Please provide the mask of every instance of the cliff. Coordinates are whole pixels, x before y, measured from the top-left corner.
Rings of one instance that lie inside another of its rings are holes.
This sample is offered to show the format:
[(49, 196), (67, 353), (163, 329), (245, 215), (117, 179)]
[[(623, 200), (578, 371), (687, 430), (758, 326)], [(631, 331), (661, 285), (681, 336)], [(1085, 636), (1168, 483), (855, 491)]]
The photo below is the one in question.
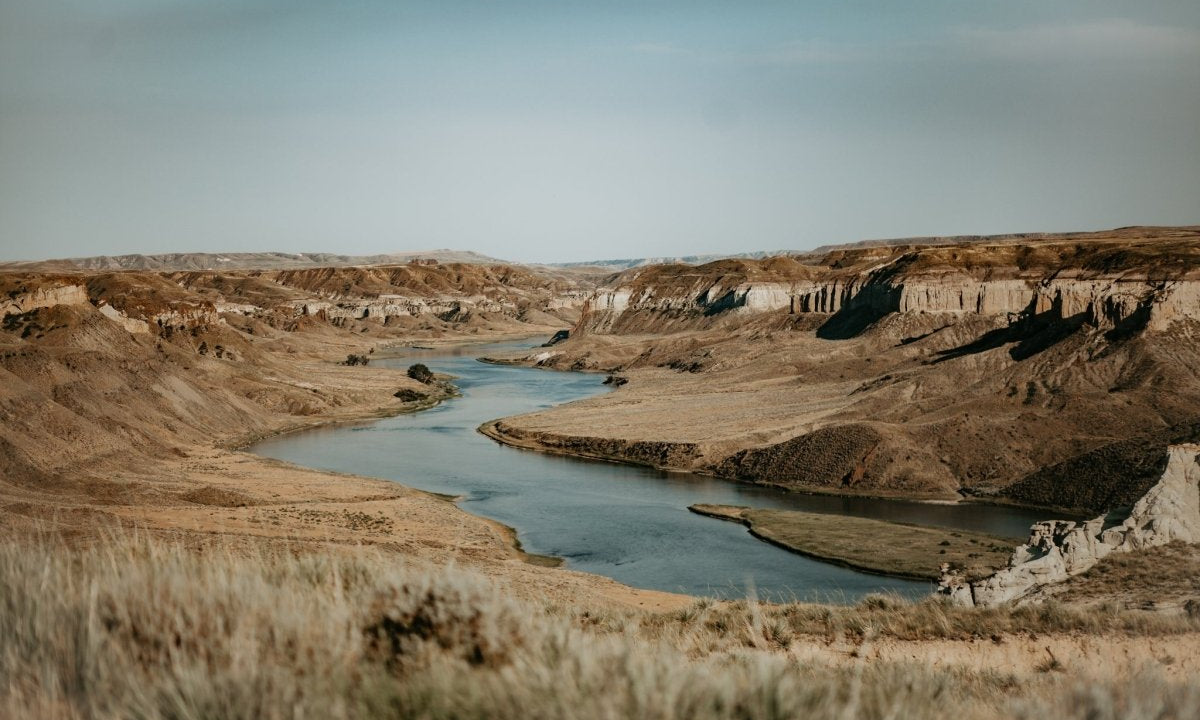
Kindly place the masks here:
[(638, 268), (608, 276), (591, 295), (568, 339), (523, 359), (539, 366), (619, 373), (630, 381), (611, 396), (507, 421), (511, 427), (552, 435), (695, 447), (676, 467), (806, 491), (953, 499), (1002, 500), (1086, 514), (1127, 507), (1148, 490), (1162, 470), (1157, 463), (1167, 445), (1200, 442), (1200, 228), (1128, 228), (1104, 233), (852, 246), (795, 256)]
[(1163, 474), (1123, 518), (1103, 515), (1084, 522), (1050, 521), (1034, 524), (1029, 541), (1015, 550), (1006, 568), (980, 580), (966, 581), (957, 571), (944, 567), (939, 591), (958, 604), (968, 606), (993, 606), (1025, 600), (1045, 589), (1086, 571), (1111, 554), (1162, 546), (1172, 542), (1200, 543), (1200, 445), (1179, 445), (1168, 448)]
[(367, 267), (335, 267), (239, 273), (188, 272), (170, 274), (170, 278), (183, 287), (210, 298), (228, 311), (244, 315), (272, 314), (276, 318), (316, 317), (340, 323), (362, 319), (382, 323), (395, 319), (426, 317), (458, 325), (476, 314), (497, 319), (546, 325), (564, 324), (575, 319), (585, 293), (576, 283), (504, 265), (450, 264)]
[(1011, 320), (1023, 317), (1072, 318), (1098, 327), (1115, 328), (1131, 325), (1162, 332), (1173, 319), (1200, 317), (1200, 231), (1185, 229), (1162, 236), (1128, 238), (1129, 231), (1065, 242), (1048, 238), (1023, 245), (979, 242), (967, 245), (893, 246), (837, 250), (820, 256), (780, 257), (763, 260), (724, 260), (697, 267), (674, 265), (640, 268), (610, 276), (588, 302), (578, 332), (636, 332), (641, 327), (652, 330), (670, 320), (690, 319), (692, 328), (710, 324), (728, 313), (741, 316), (782, 311), (829, 316), (819, 332), (832, 339), (850, 337), (891, 313), (974, 315)]

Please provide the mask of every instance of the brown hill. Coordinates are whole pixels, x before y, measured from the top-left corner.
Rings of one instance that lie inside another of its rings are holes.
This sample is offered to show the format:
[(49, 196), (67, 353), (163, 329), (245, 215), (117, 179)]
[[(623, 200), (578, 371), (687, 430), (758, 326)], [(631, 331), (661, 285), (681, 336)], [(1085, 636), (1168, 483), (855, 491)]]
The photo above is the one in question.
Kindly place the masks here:
[(1190, 438), (1200, 394), (1200, 230), (1136, 228), (1083, 236), (922, 246), (892, 245), (844, 248), (813, 257), (721, 261), (697, 267), (673, 265), (636, 269), (610, 276), (589, 300), (570, 340), (528, 358), (541, 365), (621, 372), (630, 382), (609, 396), (505, 421), (513, 433), (561, 446), (559, 435), (588, 436), (597, 444), (644, 442), (691, 447), (681, 468), (810, 490), (931, 497), (981, 496), (1094, 511), (1120, 505), (1141, 493), (1166, 442)]
[(0, 273), (0, 477), (18, 495), (53, 490), (97, 501), (115, 494), (149, 492), (143, 484), (114, 484), (111, 478), (200, 446), (232, 441), (316, 417), (336, 416), (350, 408), (401, 407), (392, 373), (337, 366), (350, 353), (369, 353), (393, 340), (494, 333), (551, 333), (577, 318), (561, 282), (505, 266), (436, 265), (371, 269), (345, 268), (236, 273), (172, 273), (107, 272), (84, 274)]

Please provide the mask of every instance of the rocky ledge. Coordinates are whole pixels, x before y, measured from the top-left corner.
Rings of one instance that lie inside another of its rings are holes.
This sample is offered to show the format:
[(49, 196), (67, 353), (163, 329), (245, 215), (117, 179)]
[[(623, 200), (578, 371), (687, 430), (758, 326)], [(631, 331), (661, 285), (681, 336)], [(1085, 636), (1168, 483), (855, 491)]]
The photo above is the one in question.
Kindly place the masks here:
[(969, 581), (944, 566), (938, 592), (965, 606), (992, 606), (1032, 599), (1043, 589), (1086, 571), (1108, 555), (1164, 545), (1174, 541), (1200, 543), (1200, 444), (1170, 446), (1166, 469), (1161, 477), (1121, 521), (1106, 514), (1084, 522), (1049, 521), (1033, 524), (1029, 542), (1015, 549), (1007, 567), (985, 578)]
[(1164, 331), (1177, 319), (1200, 319), (1200, 276), (1196, 264), (1200, 234), (1194, 227), (1169, 231), (1149, 229), (1098, 233), (1083, 242), (1053, 238), (1025, 243), (983, 242), (944, 246), (916, 245), (856, 248), (755, 261), (719, 261), (698, 267), (671, 265), (637, 268), (610, 277), (587, 301), (577, 331), (605, 334), (635, 332), (664, 319), (703, 325), (718, 319), (779, 311), (828, 317), (820, 335), (839, 340), (890, 314), (936, 314), (950, 317), (972, 315), (1012, 322), (1032, 317), (1048, 320), (1074, 320), (1105, 329)]

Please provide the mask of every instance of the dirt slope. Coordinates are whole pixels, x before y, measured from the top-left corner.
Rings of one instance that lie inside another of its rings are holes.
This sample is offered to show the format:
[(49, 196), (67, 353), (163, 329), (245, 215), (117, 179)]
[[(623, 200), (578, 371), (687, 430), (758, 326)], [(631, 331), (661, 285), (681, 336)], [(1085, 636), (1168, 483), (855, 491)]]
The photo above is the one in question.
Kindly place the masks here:
[(940, 498), (981, 497), (1092, 512), (1125, 505), (1144, 491), (1167, 443), (1196, 439), (1200, 409), (1200, 233), (1195, 228), (1159, 229), (1136, 228), (1069, 238), (1047, 236), (1029, 241), (851, 247), (805, 258), (721, 261), (697, 267), (676, 265), (641, 268), (613, 275), (593, 294), (569, 340), (525, 357), (530, 364), (618, 373), (630, 381), (610, 395), (503, 422), (510, 438), (547, 447), (602, 448), (611, 457), (619, 445), (654, 444), (671, 467), (814, 491)]
[[(379, 269), (336, 268), (277, 272), (0, 274), (0, 536), (53, 528), (86, 536), (114, 524), (134, 525), (176, 538), (221, 534), (241, 543), (331, 544), (352, 548), (364, 543), (437, 564), (455, 563), (538, 590), (539, 599), (592, 597), (602, 605), (661, 607), (687, 602), (673, 595), (632, 590), (607, 579), (529, 564), (507, 528), (461, 511), (448, 501), (389, 482), (300, 469), (231, 450), (249, 439), (311, 424), (417, 410), (447, 395), (407, 377), (403, 370), (340, 363), (350, 354), (379, 358), (390, 343), (434, 343), (553, 333), (578, 317), (562, 281), (515, 268), (444, 265)], [(361, 314), (362, 308), (402, 309), (392, 316)], [(403, 389), (418, 391), (421, 399), (395, 397)], [(313, 303), (324, 303), (318, 312), (305, 312)], [(456, 312), (438, 313), (443, 304)]]

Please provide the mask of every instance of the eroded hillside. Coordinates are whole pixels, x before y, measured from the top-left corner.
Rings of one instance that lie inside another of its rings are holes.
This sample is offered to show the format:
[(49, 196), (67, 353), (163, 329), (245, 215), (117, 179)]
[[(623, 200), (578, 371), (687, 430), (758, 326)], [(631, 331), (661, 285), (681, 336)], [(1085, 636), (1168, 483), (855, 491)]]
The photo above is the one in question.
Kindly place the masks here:
[(336, 364), (352, 354), (368, 357), (390, 342), (520, 334), (548, 334), (577, 320), (579, 287), (509, 266), (415, 264), (395, 267), (298, 269), (277, 271), (165, 273), (127, 272), (75, 273), (0, 273), (0, 416), (0, 474), (10, 500), (34, 501), (48, 493), (62, 499), (107, 502), (136, 498), (148, 501), (170, 501), (174, 489), (140, 481), (141, 471), (160, 459), (187, 457), (194, 447), (210, 447), (317, 420), (403, 410), (407, 403), (393, 394), (410, 384), (430, 399), (435, 393), (395, 371)]
[(504, 422), (494, 433), (528, 445), (707, 472), (738, 479), (820, 491), (952, 498), (970, 495), (1091, 511), (1129, 505), (1161, 470), (1167, 445), (1196, 438), (1200, 379), (1200, 230), (1194, 228), (1128, 228), (1105, 233), (924, 245), (914, 243), (848, 247), (805, 256), (640, 268), (610, 276), (588, 301), (570, 339), (526, 359), (545, 366), (620, 372), (630, 381), (610, 396)]

